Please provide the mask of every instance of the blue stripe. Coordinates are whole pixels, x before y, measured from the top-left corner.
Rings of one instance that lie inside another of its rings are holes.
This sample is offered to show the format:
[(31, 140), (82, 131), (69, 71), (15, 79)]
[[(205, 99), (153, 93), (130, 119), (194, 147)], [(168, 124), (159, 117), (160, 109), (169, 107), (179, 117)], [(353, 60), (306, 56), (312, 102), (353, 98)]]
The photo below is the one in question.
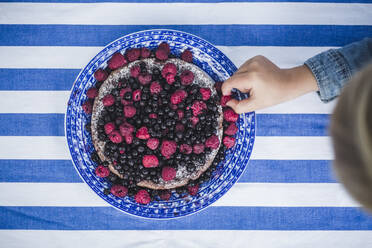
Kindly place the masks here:
[[(132, 32), (155, 28), (167, 28), (174, 29), (191, 33), (201, 37), (216, 45), (227, 46), (343, 46), (352, 42), (360, 40), (366, 37), (372, 36), (372, 26), (356, 26), (316, 25), (0, 25), (0, 46), (104, 46), (116, 39)], [(232, 33), (235, 35), (227, 35)]]
[[(326, 136), (329, 122), (329, 115), (317, 114), (257, 114), (257, 136)], [(64, 114), (0, 114), (0, 136), (64, 136)]]
[(228, 207), (210, 207), (205, 210), (190, 216), (166, 221), (150, 220), (133, 217), (119, 211), (110, 207), (0, 207), (0, 229), (20, 229), (53, 230), (372, 230), (372, 218), (357, 208), (337, 207)]
[(190, 0), (86, 0), (88, 1), (82, 0), (52, 0), (48, 1), (44, 0), (0, 0), (0, 2), (30, 2), (53, 3), (98, 3), (103, 2), (126, 3), (212, 3), (235, 2), (314, 2), (319, 3), (317, 2), (324, 3), (371, 3), (371, 0), (247, 0)]
[(0, 114), (0, 136), (64, 136), (64, 114)]
[(81, 70), (74, 69), (0, 69), (0, 90), (56, 90), (54, 91), (63, 90), (70, 90), (75, 79)]
[[(335, 181), (331, 172), (331, 161), (315, 160), (298, 160), (294, 161), (288, 160), (251, 160), (239, 180), (240, 183), (258, 182), (263, 183), (334, 183)], [(82, 181), (75, 170), (70, 160), (0, 160), (0, 182), (25, 182), (40, 183), (44, 182), (59, 183), (81, 183)]]
[(328, 136), (328, 129), (330, 118), (329, 114), (257, 114), (257, 126), (256, 135), (259, 136)]

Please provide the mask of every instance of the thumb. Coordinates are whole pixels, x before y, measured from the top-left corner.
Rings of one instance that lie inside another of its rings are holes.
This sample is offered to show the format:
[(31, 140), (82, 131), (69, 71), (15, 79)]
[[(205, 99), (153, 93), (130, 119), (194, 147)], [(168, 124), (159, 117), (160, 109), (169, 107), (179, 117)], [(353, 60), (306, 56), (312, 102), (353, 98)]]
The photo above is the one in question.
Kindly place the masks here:
[(226, 105), (232, 108), (235, 112), (239, 114), (249, 112), (255, 111), (257, 109), (256, 102), (253, 100), (255, 99), (251, 97), (240, 101), (239, 101), (235, 99), (232, 99), (226, 103)]

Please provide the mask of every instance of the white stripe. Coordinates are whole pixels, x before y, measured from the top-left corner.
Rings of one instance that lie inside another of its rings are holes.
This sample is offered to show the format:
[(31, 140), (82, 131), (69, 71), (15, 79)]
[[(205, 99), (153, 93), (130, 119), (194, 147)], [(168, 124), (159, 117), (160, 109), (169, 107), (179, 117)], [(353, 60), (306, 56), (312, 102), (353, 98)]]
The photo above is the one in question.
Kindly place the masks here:
[(68, 230), (0, 230), (0, 238), (5, 247), (13, 248), (36, 247), (40, 248), (63, 247), (71, 247), (71, 243), (76, 247), (84, 247), (95, 248), (134, 247), (138, 248), (149, 247), (160, 247), (195, 248), (204, 247), (224, 248), (228, 247), (235, 248), (247, 247), (252, 248), (315, 248), (326, 248), (335, 247), (339, 248), (362, 247), (372, 247), (372, 231), (277, 231), (255, 230), (142, 230), (96, 230), (92, 231)]
[[(333, 159), (333, 155), (329, 137), (309, 137), (305, 136), (301, 137), (296, 136), (290, 137), (284, 137), (258, 136), (256, 138), (251, 159), (294, 160), (329, 160)], [(40, 136), (0, 136), (0, 159), (71, 159), (65, 143), (65, 137), (58, 137), (52, 136), (48, 137)]]
[[(360, 205), (355, 202), (347, 195), (342, 186), (336, 183), (287, 183), (237, 183), (219, 200), (212, 205), (215, 206), (243, 206), (290, 207), (357, 207)], [(108, 206), (110, 205), (98, 197), (88, 186), (83, 183), (0, 183), (0, 206), (72, 206), (76, 207), (89, 206)]]
[[(91, 4), (68, 4), (28, 3), (1, 3), (0, 8), (0, 24), (78, 24), (101, 25), (138, 25), (145, 24), (158, 25), (163, 24), (167, 25), (172, 24), (274, 24), (303, 24), (355, 25), (371, 25), (372, 5), (368, 4), (317, 3), (193, 3), (145, 3), (141, 4), (135, 3), (113, 3)], [(182, 12), (182, 18), (179, 17)]]
[[(79, 69), (84, 68), (94, 56), (104, 48), (102, 47), (85, 47), (63, 46), (0, 46), (0, 53), (2, 57), (0, 61), (0, 68), (36, 68), (45, 69), (43, 68)], [(280, 67), (285, 68), (296, 66), (302, 64), (307, 59), (321, 52), (336, 47), (294, 47), (272, 46), (217, 46), (217, 48), (224, 52), (234, 63), (238, 67), (251, 57), (261, 54), (266, 56)]]

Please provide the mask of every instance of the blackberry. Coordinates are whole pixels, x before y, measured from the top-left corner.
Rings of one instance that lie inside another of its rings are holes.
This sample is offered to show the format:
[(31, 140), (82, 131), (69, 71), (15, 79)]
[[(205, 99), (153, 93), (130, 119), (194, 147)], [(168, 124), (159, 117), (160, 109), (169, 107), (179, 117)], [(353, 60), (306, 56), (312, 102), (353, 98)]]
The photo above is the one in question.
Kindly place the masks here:
[(137, 150), (139, 153), (143, 153), (145, 150), (146, 149), (142, 146), (138, 146), (137, 149)]
[(171, 87), (169, 84), (165, 84), (163, 87), (165, 91), (170, 91)]
[(91, 160), (96, 163), (101, 163), (101, 161), (97, 153), (97, 151), (96, 153), (95, 151), (91, 153)]
[(126, 92), (124, 95), (124, 99), (127, 100), (131, 100), (132, 98), (132, 92)]
[(106, 188), (105, 188), (103, 192), (105, 195), (109, 195), (110, 193), (110, 189)]

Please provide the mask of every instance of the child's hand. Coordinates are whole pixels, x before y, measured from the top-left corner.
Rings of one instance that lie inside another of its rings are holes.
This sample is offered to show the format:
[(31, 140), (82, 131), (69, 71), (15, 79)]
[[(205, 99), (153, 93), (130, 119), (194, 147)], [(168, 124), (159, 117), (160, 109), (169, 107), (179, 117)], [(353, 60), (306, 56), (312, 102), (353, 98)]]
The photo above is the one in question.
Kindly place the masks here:
[(249, 92), (250, 97), (241, 101), (234, 99), (230, 100), (227, 105), (233, 108), (236, 113), (240, 113), (249, 112), (268, 107), (294, 98), (309, 92), (318, 90), (316, 79), (306, 65), (301, 66), (289, 69), (281, 69), (274, 64), (269, 60), (263, 56), (256, 56), (245, 62), (232, 77), (225, 81), (222, 86), (222, 91), (223, 95), (230, 95), (233, 88), (235, 88), (245, 93)]

